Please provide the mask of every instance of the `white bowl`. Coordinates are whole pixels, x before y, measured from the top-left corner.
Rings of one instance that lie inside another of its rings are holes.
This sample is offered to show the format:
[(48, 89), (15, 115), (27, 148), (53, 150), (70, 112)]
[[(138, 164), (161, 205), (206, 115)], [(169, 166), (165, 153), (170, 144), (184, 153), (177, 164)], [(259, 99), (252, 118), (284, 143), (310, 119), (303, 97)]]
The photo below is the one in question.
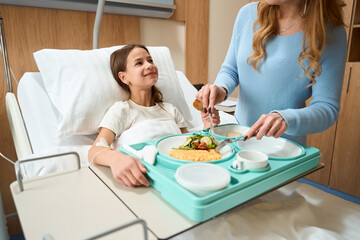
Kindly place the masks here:
[(204, 196), (224, 188), (230, 183), (230, 174), (228, 170), (223, 167), (219, 166), (215, 164), (200, 162), (202, 163), (193, 163), (185, 164), (179, 167), (176, 172), (175, 177), (176, 181), (182, 186), (195, 194), (199, 196)]
[(252, 150), (259, 151), (267, 155), (271, 158), (294, 158), (304, 154), (304, 150), (301, 146), (289, 141), (285, 139), (269, 137), (264, 136), (260, 141), (253, 137), (245, 141), (241, 141), (237, 142), (239, 147), (244, 150)]
[(214, 130), (215, 134), (224, 137), (228, 137), (227, 134), (230, 133), (234, 133), (236, 132), (242, 134), (240, 135), (244, 135), (249, 129), (248, 127), (241, 126), (237, 124), (229, 124), (225, 125), (220, 125), (214, 128)]
[[(187, 137), (192, 136), (190, 135), (179, 135), (175, 136), (172, 136), (164, 139), (160, 141), (157, 145), (158, 151), (162, 154), (166, 156), (170, 157), (169, 152), (174, 148), (176, 148), (185, 143)], [(229, 157), (232, 153), (232, 149), (229, 147), (231, 146), (226, 146), (220, 150), (222, 157), (220, 160)]]
[(268, 156), (265, 154), (261, 152), (252, 150), (245, 150), (238, 152), (236, 156), (236, 160), (234, 161), (232, 166), (237, 170), (254, 169), (259, 169), (264, 168), (267, 166), (268, 162)]

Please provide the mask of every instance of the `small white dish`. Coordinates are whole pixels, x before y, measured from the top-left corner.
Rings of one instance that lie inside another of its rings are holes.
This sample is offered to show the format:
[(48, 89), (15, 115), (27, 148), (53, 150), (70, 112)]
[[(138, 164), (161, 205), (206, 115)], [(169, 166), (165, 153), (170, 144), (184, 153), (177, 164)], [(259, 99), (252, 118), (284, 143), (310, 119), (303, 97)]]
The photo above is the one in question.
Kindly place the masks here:
[(154, 165), (157, 153), (158, 153), (158, 151), (156, 147), (152, 145), (146, 145), (141, 151), (143, 156), (143, 160), (146, 162), (147, 162), (152, 165)]
[(245, 141), (241, 141), (237, 142), (238, 146), (243, 150), (252, 150), (259, 151), (265, 154), (270, 158), (295, 158), (305, 153), (303, 147), (285, 139), (269, 137), (264, 136), (260, 141), (253, 137)]
[[(247, 127), (241, 126), (237, 124), (227, 124), (225, 125), (220, 125), (215, 127), (214, 129), (214, 133), (217, 135), (224, 137), (231, 138), (231, 135), (234, 135), (234, 133), (239, 133), (240, 135), (241, 136), (245, 134), (251, 128)], [(238, 136), (233, 136), (236, 137), (240, 137)], [(231, 134), (230, 136), (227, 134)]]
[[(186, 140), (190, 135), (176, 135), (178, 136), (173, 136), (162, 139), (157, 145), (158, 151), (163, 155), (172, 158), (169, 154), (170, 151), (174, 148), (176, 148), (184, 144)], [(232, 152), (232, 150), (230, 146), (225, 146), (225, 147), (221, 149), (220, 154), (221, 152), (222, 157), (220, 160), (231, 156)], [(181, 161), (186, 161), (184, 160), (178, 160)]]
[(261, 152), (252, 150), (245, 150), (238, 152), (236, 155), (236, 160), (232, 162), (232, 167), (237, 170), (254, 169), (258, 169), (265, 168), (268, 164), (268, 156), (265, 154)]
[(143, 149), (139, 150), (136, 150), (130, 146), (126, 144), (122, 145), (123, 148), (140, 160), (145, 160), (143, 161), (150, 163), (148, 164), (154, 165), (157, 153), (158, 153), (158, 151), (156, 147), (152, 145), (146, 145)]
[(224, 188), (229, 184), (231, 179), (229, 171), (223, 167), (214, 164), (208, 163), (189, 163), (181, 166), (176, 170), (175, 177), (176, 181), (182, 186), (195, 194), (199, 196), (204, 196)]
[(143, 156), (141, 152), (137, 150), (136, 150), (127, 144), (123, 144), (122, 147), (137, 158), (139, 159), (143, 159)]

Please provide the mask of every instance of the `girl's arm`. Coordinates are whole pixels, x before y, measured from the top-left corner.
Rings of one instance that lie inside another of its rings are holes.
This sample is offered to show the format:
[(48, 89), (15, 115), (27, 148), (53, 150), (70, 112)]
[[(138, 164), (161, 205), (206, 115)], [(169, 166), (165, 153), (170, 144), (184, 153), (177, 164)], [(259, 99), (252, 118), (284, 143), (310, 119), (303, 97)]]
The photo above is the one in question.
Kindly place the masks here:
[(133, 187), (134, 186), (140, 186), (142, 185), (149, 186), (149, 182), (143, 174), (146, 173), (146, 169), (142, 163), (137, 159), (123, 153), (119, 151), (114, 150), (108, 147), (100, 146), (95, 146), (100, 141), (101, 137), (105, 139), (107, 143), (112, 143), (116, 135), (110, 130), (106, 128), (102, 128), (99, 134), (94, 143), (88, 152), (88, 156), (89, 162), (99, 165), (105, 166), (109, 166), (115, 179), (127, 186)]

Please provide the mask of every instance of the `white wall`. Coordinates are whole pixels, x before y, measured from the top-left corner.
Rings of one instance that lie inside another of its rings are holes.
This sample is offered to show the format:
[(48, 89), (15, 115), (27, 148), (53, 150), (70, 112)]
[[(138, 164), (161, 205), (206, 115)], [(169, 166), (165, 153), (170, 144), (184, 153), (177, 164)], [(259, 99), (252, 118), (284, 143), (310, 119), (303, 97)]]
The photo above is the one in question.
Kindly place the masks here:
[[(251, 0), (210, 0), (209, 25), (209, 44), (208, 67), (208, 82), (213, 83), (224, 59), (225, 58), (230, 41), (234, 22), (235, 22), (236, 16), (240, 8)], [(147, 18), (141, 18), (140, 25), (141, 43), (147, 45), (163, 45), (169, 47), (176, 69), (183, 71), (185, 70), (185, 42), (185, 28), (183, 23), (175, 21)], [(237, 92), (235, 89), (233, 96), (237, 96)]]
[[(208, 71), (208, 82), (211, 83), (215, 81), (217, 74), (220, 69), (223, 62), (225, 58), (231, 38), (234, 24), (237, 14), (240, 8), (250, 1), (248, 0), (210, 0), (209, 27), (209, 55), (208, 62), (209, 66)], [(231, 95), (231, 97), (237, 97), (238, 93), (238, 89), (237, 87)]]

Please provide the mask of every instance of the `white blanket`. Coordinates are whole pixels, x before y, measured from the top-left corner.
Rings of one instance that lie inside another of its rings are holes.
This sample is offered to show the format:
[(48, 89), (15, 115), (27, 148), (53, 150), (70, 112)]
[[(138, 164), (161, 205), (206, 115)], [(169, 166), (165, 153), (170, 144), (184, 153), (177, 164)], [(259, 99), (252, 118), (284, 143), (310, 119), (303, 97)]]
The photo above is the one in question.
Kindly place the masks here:
[(350, 240), (359, 239), (360, 235), (360, 205), (352, 203), (322, 191), (309, 185), (302, 183), (295, 182), (293, 183), (253, 200), (191, 230), (173, 238), (178, 240), (180, 239), (193, 240), (204, 239), (208, 240), (227, 239), (246, 240), (250, 239), (263, 240), (273, 239), (280, 240), (284, 239), (315, 240), (339, 240), (346, 239)]
[[(22, 175), (24, 179), (46, 175), (46, 174), (72, 170), (77, 168), (77, 160), (74, 154), (58, 157), (22, 163), (20, 166)], [(79, 154), (81, 167), (86, 167), (89, 165), (87, 159), (88, 159), (87, 155), (89, 148), (90, 150), (91, 145), (74, 145), (72, 146), (62, 146), (50, 148), (34, 154), (28, 156), (22, 159), (29, 159), (69, 152), (76, 152)]]
[(129, 145), (139, 143), (156, 139), (170, 135), (181, 134), (180, 128), (179, 128), (174, 121), (166, 120), (148, 120), (139, 123), (133, 126), (129, 129), (123, 132), (117, 140), (113, 144), (113, 148), (119, 149), (121, 145), (125, 144)]
[[(115, 149), (119, 149), (122, 144), (133, 144), (147, 141), (170, 135), (180, 134), (181, 132), (178, 126), (172, 121), (167, 121), (150, 120), (139, 123), (126, 131), (112, 144)], [(48, 174), (76, 169), (77, 165), (76, 158), (73, 154), (59, 157), (47, 159), (48, 160), (38, 160), (21, 164), (21, 171), (24, 179), (41, 176)], [(88, 151), (91, 145), (73, 145), (71, 146), (60, 146), (47, 149), (23, 158), (24, 159), (36, 158), (45, 156), (74, 151), (78, 153), (80, 157), (81, 167), (84, 167), (88, 166)]]

